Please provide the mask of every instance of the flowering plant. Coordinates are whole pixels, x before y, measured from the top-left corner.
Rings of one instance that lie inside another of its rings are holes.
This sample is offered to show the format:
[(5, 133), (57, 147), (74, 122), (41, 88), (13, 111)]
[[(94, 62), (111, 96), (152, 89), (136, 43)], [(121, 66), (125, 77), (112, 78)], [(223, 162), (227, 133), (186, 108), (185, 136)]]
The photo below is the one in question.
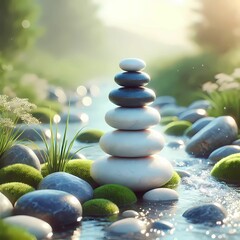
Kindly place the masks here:
[(21, 132), (17, 131), (14, 129), (19, 120), (20, 120), (24, 123), (29, 124), (37, 124), (38, 120), (31, 115), (31, 111), (37, 107), (33, 104), (28, 102), (28, 100), (15, 97), (16, 98), (9, 99), (9, 97), (5, 95), (0, 95), (0, 157), (7, 150), (13, 146), (18, 139), (21, 134)]

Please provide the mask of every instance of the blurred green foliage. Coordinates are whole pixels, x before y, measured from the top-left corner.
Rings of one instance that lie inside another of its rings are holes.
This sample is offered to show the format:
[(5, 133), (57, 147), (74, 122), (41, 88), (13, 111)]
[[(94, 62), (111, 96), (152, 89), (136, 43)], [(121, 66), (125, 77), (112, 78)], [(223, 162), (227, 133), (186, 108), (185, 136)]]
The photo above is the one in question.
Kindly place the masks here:
[(240, 55), (237, 51), (235, 52), (226, 54), (219, 57), (219, 55), (212, 53), (202, 53), (202, 54), (183, 57), (177, 60), (171, 61), (167, 64), (160, 68), (156, 63), (152, 66), (151, 73), (152, 80), (149, 85), (157, 92), (157, 95), (169, 95), (174, 96), (179, 104), (186, 105), (190, 104), (194, 100), (202, 98), (201, 91), (202, 86), (205, 82), (214, 80), (214, 76), (224, 70), (226, 72), (230, 72), (240, 64)]
[(194, 38), (195, 42), (199, 44), (201, 47), (212, 50), (218, 53), (224, 53), (229, 51), (240, 45), (239, 44), (240, 40), (240, 4), (239, 0), (233, 0), (229, 1), (223, 0), (200, 0), (201, 5), (200, 8), (196, 10), (199, 14), (202, 19), (193, 24), (193, 29), (195, 33)]
[(21, 51), (31, 44), (32, 44), (35, 37), (37, 33), (36, 22), (38, 11), (38, 5), (34, 1), (30, 0), (23, 0), (19, 1), (11, 0), (1, 0), (0, 5), (0, 30), (1, 34), (0, 41), (0, 56), (5, 56), (3, 57), (12, 59), (19, 51)]

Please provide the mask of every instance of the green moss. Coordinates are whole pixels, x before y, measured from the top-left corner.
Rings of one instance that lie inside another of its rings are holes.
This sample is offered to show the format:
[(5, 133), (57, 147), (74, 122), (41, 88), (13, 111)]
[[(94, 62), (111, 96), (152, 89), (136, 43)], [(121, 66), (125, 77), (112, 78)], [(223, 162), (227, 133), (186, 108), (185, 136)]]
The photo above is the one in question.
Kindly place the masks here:
[(47, 108), (43, 107), (38, 107), (37, 109), (32, 112), (32, 115), (40, 121), (40, 122), (45, 123), (49, 123), (51, 119), (53, 121), (54, 121), (54, 117), (58, 114), (53, 110), (50, 110), (52, 109), (45, 107)]
[(25, 230), (21, 228), (16, 227), (6, 223), (4, 221), (0, 220), (0, 239), (5, 240), (36, 240), (36, 237), (32, 235)]
[(119, 213), (119, 209), (117, 205), (110, 201), (106, 199), (92, 199), (86, 202), (82, 205), (83, 209), (83, 216), (101, 217), (113, 215)]
[(35, 190), (34, 188), (26, 184), (19, 182), (12, 182), (8, 183), (2, 184), (0, 186), (0, 192), (4, 194), (11, 202), (14, 206), (14, 204), (18, 199), (19, 198), (23, 195), (27, 193)]
[(99, 142), (99, 141), (101, 137), (104, 133), (103, 131), (95, 129), (91, 129), (80, 133), (77, 138), (78, 141), (86, 143), (95, 143)]
[(43, 177), (47, 177), (45, 176), (49, 175), (48, 169), (46, 163), (42, 164), (41, 165), (41, 174)]
[(121, 185), (115, 184), (105, 184), (95, 189), (94, 192), (93, 198), (102, 198), (107, 199), (111, 201), (117, 205), (119, 207), (127, 206), (132, 204), (136, 202), (137, 200), (137, 198), (134, 192), (129, 188)]
[(22, 164), (13, 164), (0, 169), (0, 184), (11, 182), (20, 182), (25, 183), (35, 188), (37, 188), (37, 187), (39, 183), (42, 179), (43, 178), (40, 172), (36, 169), (28, 165)]
[(98, 186), (99, 186), (94, 180), (91, 176), (90, 173), (91, 166), (94, 161), (92, 160), (79, 159), (76, 159), (68, 161), (67, 165), (65, 170), (66, 172), (76, 176), (86, 181), (94, 188)]
[(227, 183), (240, 184), (240, 153), (236, 153), (228, 156), (222, 159), (214, 165), (214, 166), (211, 172), (211, 175), (219, 180), (223, 181)]
[(166, 126), (164, 130), (164, 133), (168, 135), (181, 136), (183, 135), (186, 129), (192, 125), (190, 122), (183, 120), (178, 120), (180, 121), (175, 121), (168, 124)]
[(171, 188), (176, 188), (179, 184), (181, 180), (181, 178), (177, 172), (175, 171), (174, 170), (172, 178), (164, 185), (161, 187), (165, 188), (169, 188), (173, 189)]
[(162, 117), (160, 123), (162, 125), (166, 125), (170, 123), (174, 122), (178, 120), (178, 117), (174, 116), (165, 116), (167, 117)]

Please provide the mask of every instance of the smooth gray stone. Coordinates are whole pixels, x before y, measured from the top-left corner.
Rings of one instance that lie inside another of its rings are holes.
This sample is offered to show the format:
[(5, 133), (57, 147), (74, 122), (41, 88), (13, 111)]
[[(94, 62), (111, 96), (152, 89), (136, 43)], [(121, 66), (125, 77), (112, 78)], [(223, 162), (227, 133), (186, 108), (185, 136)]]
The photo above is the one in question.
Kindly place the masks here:
[(206, 110), (202, 109), (189, 109), (191, 110), (187, 110), (178, 115), (179, 120), (184, 120), (188, 121), (192, 123), (196, 122), (198, 120), (207, 116), (207, 114)]
[(160, 221), (156, 221), (150, 224), (150, 228), (162, 231), (165, 231), (170, 230), (174, 228), (173, 224), (167, 221), (159, 220)]
[(156, 96), (155, 95), (154, 91), (148, 88), (143, 87), (135, 88), (127, 88), (123, 87), (125, 88), (121, 88), (113, 90), (110, 92), (109, 97), (110, 101), (115, 104), (119, 106), (126, 107), (141, 107), (151, 103), (154, 101)]
[(13, 210), (13, 206), (9, 199), (2, 193), (0, 191), (0, 218), (2, 218), (6, 217), (11, 216)]
[(211, 122), (214, 118), (215, 117), (206, 117), (202, 118), (193, 123), (192, 126), (190, 126), (187, 130), (186, 128), (185, 134), (187, 137), (191, 137), (195, 135), (198, 132), (204, 127)]
[(116, 74), (114, 79), (117, 84), (121, 86), (128, 87), (136, 87), (143, 86), (149, 83), (150, 79), (150, 76), (146, 73), (142, 72), (124, 72)]
[(227, 213), (224, 207), (221, 205), (217, 203), (212, 203), (214, 204), (206, 204), (199, 206), (190, 208), (183, 213), (183, 217), (184, 217), (189, 221), (192, 223), (196, 224), (198, 223), (203, 224), (207, 224), (214, 225), (220, 223), (227, 217)]
[(48, 92), (48, 99), (56, 101), (62, 103), (66, 103), (67, 101), (67, 97), (63, 89), (59, 87), (49, 87)]
[(38, 239), (49, 239), (51, 238), (53, 234), (52, 231), (52, 227), (46, 222), (38, 218), (32, 217), (33, 216), (22, 215), (18, 215), (16, 216), (12, 216), (5, 218), (4, 217), (4, 222), (8, 223), (17, 227), (23, 228)]
[(195, 156), (196, 157), (203, 157), (207, 158), (214, 150), (222, 146), (228, 145), (232, 143), (233, 141), (237, 139), (238, 131), (238, 127), (234, 119), (230, 116), (222, 116), (216, 118), (208, 124), (202, 129), (192, 137), (186, 146), (186, 152)]
[(164, 106), (169, 104), (176, 105), (176, 99), (174, 97), (170, 96), (161, 96), (157, 97), (153, 104), (154, 107), (158, 107), (160, 108)]
[(190, 173), (184, 170), (177, 169), (176, 171), (181, 178), (188, 177), (192, 176), (191, 175)]
[(82, 120), (80, 115), (79, 114), (69, 113), (71, 114), (65, 113), (61, 113), (63, 114), (60, 114), (61, 119), (61, 123), (65, 124), (67, 121), (67, 119), (69, 123), (82, 123)]
[(82, 208), (81, 204), (77, 198), (71, 194), (63, 191), (55, 190), (38, 190), (26, 194), (19, 198), (15, 204), (14, 211), (14, 215), (27, 215), (35, 217), (43, 220), (47, 222), (54, 228), (60, 228), (80, 222), (82, 217)]
[(135, 218), (139, 216), (139, 213), (137, 211), (133, 210), (124, 210), (126, 211), (122, 212), (122, 217), (127, 218)]
[(139, 71), (143, 70), (146, 66), (146, 64), (142, 59), (136, 58), (126, 58), (122, 60), (121, 60), (119, 64), (119, 66), (122, 70), (127, 71)]
[(51, 174), (50, 174), (43, 179), (39, 184), (38, 190), (39, 189), (52, 189), (64, 191), (69, 193), (76, 197), (81, 203), (85, 203), (84, 202), (93, 198), (93, 190), (90, 184), (87, 182), (80, 178), (65, 172), (56, 172)]
[(213, 151), (209, 156), (209, 160), (214, 161), (212, 162), (216, 162), (222, 159), (223, 158), (228, 156), (232, 154), (239, 153), (240, 153), (240, 146), (236, 145), (225, 145), (227, 146), (223, 146)]
[(210, 102), (207, 100), (199, 100), (195, 101), (188, 106), (188, 109), (204, 109), (206, 110), (210, 108), (211, 106)]
[(0, 167), (3, 167), (18, 163), (25, 164), (33, 167), (39, 170), (41, 169), (40, 161), (36, 155), (33, 150), (26, 146), (19, 144), (15, 144), (17, 145), (14, 145), (8, 150), (4, 152), (0, 160)]

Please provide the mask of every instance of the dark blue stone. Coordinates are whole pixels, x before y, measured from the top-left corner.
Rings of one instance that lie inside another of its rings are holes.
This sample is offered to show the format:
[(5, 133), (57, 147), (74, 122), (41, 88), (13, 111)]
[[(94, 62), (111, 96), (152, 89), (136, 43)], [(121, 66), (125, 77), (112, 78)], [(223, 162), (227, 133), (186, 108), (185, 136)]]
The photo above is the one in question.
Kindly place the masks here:
[(159, 96), (159, 98), (158, 96), (154, 102), (153, 106), (156, 107), (160, 108), (164, 106), (169, 104), (172, 105), (176, 105), (176, 99), (174, 97), (170, 96)]
[(147, 88), (141, 87), (137, 88), (122, 88), (116, 89), (110, 92), (109, 97), (110, 101), (119, 106), (126, 107), (141, 107), (151, 103), (155, 100), (155, 94), (153, 90)]
[(215, 225), (222, 222), (227, 216), (226, 210), (225, 210), (223, 206), (217, 203), (213, 203), (215, 204), (205, 204), (200, 206), (194, 207), (191, 208), (184, 212), (183, 215), (186, 219), (192, 223), (197, 223), (206, 224)]
[(80, 179), (80, 178), (65, 172), (57, 172), (50, 174), (43, 179), (39, 184), (38, 190), (39, 189), (52, 189), (64, 191), (69, 193), (73, 195), (82, 203), (93, 198), (93, 190), (90, 184), (82, 179)]
[(193, 136), (198, 132), (204, 127), (211, 122), (214, 118), (212, 117), (203, 117), (205, 118), (201, 118), (192, 124), (192, 126), (191, 126), (185, 131), (185, 135), (188, 137), (192, 137)]
[(214, 161), (212, 162), (216, 162), (220, 160), (225, 157), (229, 156), (229, 155), (237, 153), (240, 153), (240, 146), (236, 145), (228, 145), (221, 147), (213, 151), (209, 156), (209, 160)]
[(141, 72), (122, 72), (117, 74), (114, 79), (117, 84), (121, 86), (130, 87), (134, 87), (143, 86), (149, 83), (150, 79), (150, 77), (147, 73)]
[(81, 204), (77, 198), (70, 194), (66, 192), (57, 190), (38, 190), (26, 194), (19, 198), (15, 204), (14, 211), (14, 215), (26, 215), (36, 217), (45, 221), (49, 223), (52, 227), (57, 228), (62, 228), (65, 226), (75, 224), (81, 221), (82, 215), (82, 208)]
[(210, 102), (207, 100), (199, 100), (195, 101), (187, 107), (190, 109), (204, 109), (206, 110), (210, 108), (211, 106)]

